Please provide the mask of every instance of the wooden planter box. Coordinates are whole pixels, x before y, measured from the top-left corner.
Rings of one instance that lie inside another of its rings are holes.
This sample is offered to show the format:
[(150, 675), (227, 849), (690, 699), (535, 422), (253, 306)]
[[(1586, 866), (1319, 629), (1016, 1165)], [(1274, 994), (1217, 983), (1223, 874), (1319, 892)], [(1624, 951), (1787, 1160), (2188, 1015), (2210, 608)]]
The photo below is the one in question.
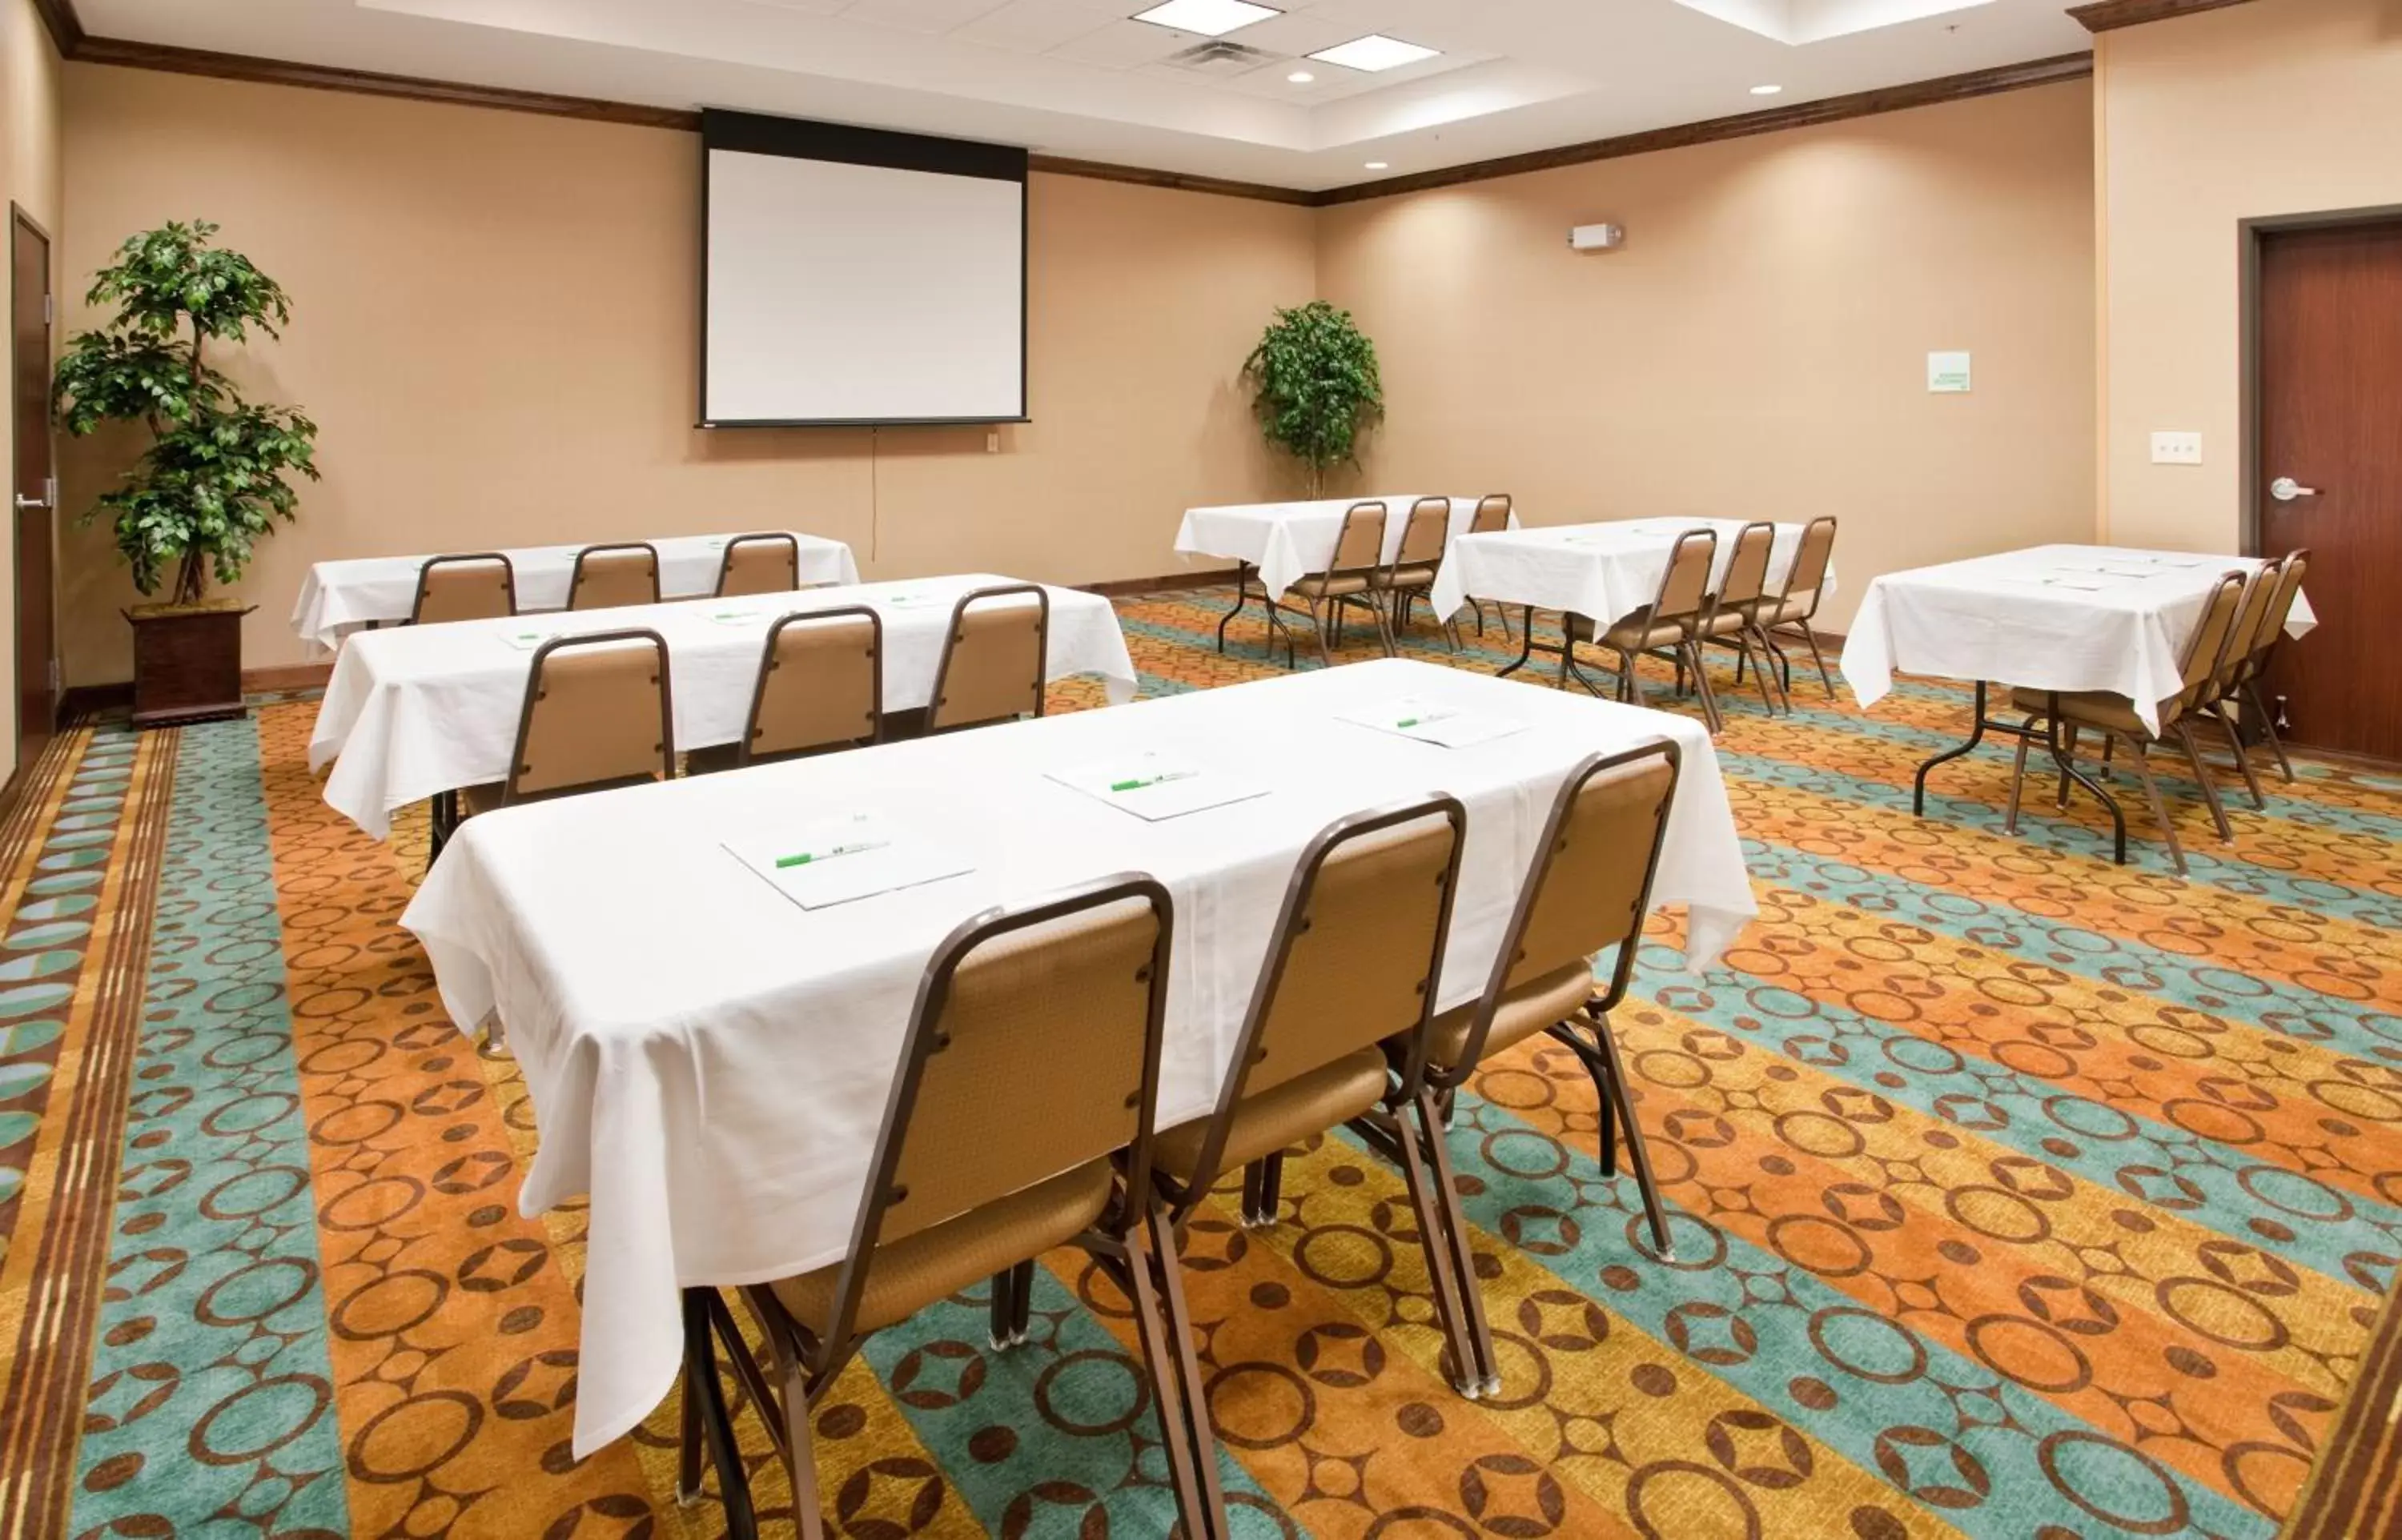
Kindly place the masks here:
[(145, 604), (125, 612), (134, 636), (134, 696), (131, 721), (137, 729), (240, 717), (245, 713), (242, 684), (242, 620), (254, 608), (227, 598), (193, 605)]

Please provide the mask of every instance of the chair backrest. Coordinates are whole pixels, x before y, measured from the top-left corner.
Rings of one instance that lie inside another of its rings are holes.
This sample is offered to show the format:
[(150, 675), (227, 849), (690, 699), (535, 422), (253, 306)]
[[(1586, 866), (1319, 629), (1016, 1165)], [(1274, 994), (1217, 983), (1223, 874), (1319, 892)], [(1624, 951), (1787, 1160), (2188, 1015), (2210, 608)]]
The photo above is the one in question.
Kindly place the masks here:
[(590, 790), (674, 777), (674, 751), (668, 645), (656, 631), (637, 628), (550, 639), (533, 653), (504, 802), (570, 790)]
[(2261, 614), (2257, 630), (2245, 640), (2249, 653), (2242, 670), (2243, 679), (2256, 678), (2265, 667), (2269, 658), (2285, 634), (2285, 627), (2312, 557), (2309, 548), (2298, 548), (2282, 558), (2278, 584), (2266, 610)]
[(799, 555), (797, 540), (788, 532), (744, 534), (730, 541), (725, 547), (715, 591), (719, 597), (788, 592), (799, 587)]
[(2282, 559), (2271, 559), (2252, 572), (2211, 680), (2212, 694), (2223, 694), (2235, 686), (2251, 656), (2265, 613), (2271, 606), (2282, 578)]
[(882, 716), (882, 626), (880, 614), (868, 606), (849, 606), (828, 611), (788, 614), (776, 621), (767, 634), (739, 760), (742, 763), (788, 756), (832, 747), (873, 743), (880, 735)]
[(1720, 584), (1716, 602), (1719, 608), (1738, 610), (1756, 605), (1765, 595), (1767, 575), (1775, 536), (1774, 525), (1765, 522), (1747, 523), (1738, 532), (1725, 576)]
[(1817, 598), (1825, 584), (1837, 531), (1837, 519), (1832, 516), (1820, 516), (1810, 520), (1805, 526), (1785, 582), (1781, 597), (1788, 600), (1807, 596), (1815, 612)]
[(1448, 497), (1429, 497), (1417, 500), (1409, 515), (1397, 557), (1397, 566), (1429, 566), (1442, 560), (1449, 538), (1451, 505)]
[(928, 722), (930, 729), (972, 725), (1044, 713), (1049, 594), (1036, 584), (980, 587), (961, 597), (955, 606), (935, 681)]
[(1681, 532), (1672, 547), (1650, 613), (1650, 625), (1693, 621), (1698, 618), (1707, 599), (1711, 570), (1715, 560), (1717, 534), (1714, 529), (1703, 527)]
[(428, 559), (421, 568), (408, 624), (426, 624), (507, 617), (516, 613), (513, 563), (504, 553), (488, 552), (440, 556)]
[(645, 542), (587, 546), (577, 553), (573, 572), (567, 608), (572, 611), (654, 604), (660, 600), (657, 550)]
[(1356, 503), (1346, 512), (1329, 570), (1332, 573), (1348, 573), (1371, 571), (1382, 565), (1387, 511), (1384, 502), (1373, 501)]
[(1464, 1066), (1480, 1062), (1495, 1010), (1508, 992), (1572, 964), (1615, 950), (1611, 981), (1601, 1006), (1609, 1010), (1624, 997), (1650, 905), (1650, 897), (1681, 765), (1681, 750), (1673, 740), (1664, 740), (1617, 753), (1594, 753), (1575, 765), (1562, 784), (1531, 859), (1461, 1060)]
[(1424, 1066), (1426, 1031), (1432, 1021), (1466, 827), (1465, 806), (1449, 794), (1349, 816), (1324, 829), (1304, 851), (1290, 882), (1208, 1134), (1191, 1176), (1196, 1193), (1212, 1182), (1235, 1110), (1245, 1097), (1267, 1091), (1359, 1051), (1401, 1037), (1412, 1041), (1405, 1087), (1413, 1091)]
[(1480, 499), (1470, 527), (1470, 532), (1481, 533), (1503, 531), (1508, 529), (1513, 502), (1509, 494), (1489, 494)]
[(896, 1242), (1118, 1151), (1128, 1151), (1128, 1191), (1146, 1190), (1173, 932), (1170, 894), (1153, 878), (1129, 873), (1015, 909), (987, 911), (962, 923), (938, 946), (921, 980), (832, 1311), (828, 1341), (845, 1341), (877, 1244)]
[(2202, 614), (2188, 643), (2180, 672), (2182, 687), (2175, 698), (2180, 708), (2189, 708), (2205, 694), (2233, 635), (2236, 614), (2243, 601), (2249, 575), (2243, 571), (2229, 571), (2220, 575), (2205, 601)]

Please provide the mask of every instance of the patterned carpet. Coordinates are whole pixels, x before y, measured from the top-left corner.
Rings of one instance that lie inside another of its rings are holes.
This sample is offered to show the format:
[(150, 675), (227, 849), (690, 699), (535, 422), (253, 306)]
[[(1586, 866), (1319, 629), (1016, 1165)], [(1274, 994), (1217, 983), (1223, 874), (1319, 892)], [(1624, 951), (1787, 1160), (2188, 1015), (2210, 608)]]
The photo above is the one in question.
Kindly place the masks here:
[[(1909, 685), (1868, 717), (1799, 679), (1789, 722), (1724, 680), (1722, 756), (1763, 914), (1720, 970), (1696, 982), (1650, 954), (1619, 1026), (1676, 1226), (1677, 1263), (1648, 1258), (1632, 1183), (1598, 1176), (1591, 1088), (1564, 1050), (1530, 1044), (1487, 1068), (1451, 1135), (1507, 1386), (1481, 1404), (1450, 1394), (1398, 1176), (1342, 1136), (1291, 1162), (1280, 1227), (1241, 1231), (1231, 1193), (1195, 1227), (1186, 1261), (1238, 1534), (1423, 1540), (1443, 1536), (2269, 1536), (2298, 1498), (2402, 1257), (2402, 785), (2314, 767), (2218, 845), (2190, 796), (2177, 799), (2194, 877), (2174, 881), (2154, 839), (2114, 869), (2096, 815), (2036, 804), (2021, 838), (1999, 832), (2008, 759), (1991, 751), (1940, 771), (1926, 821), (1909, 816), (1912, 767), (1961, 733), (1964, 694)], [(324, 807), (304, 766), (312, 700), (269, 698), (247, 721), (142, 736), (102, 722), (61, 736), (0, 840), (0, 1536), (715, 1536), (717, 1508), (672, 1501), (674, 1406), (591, 1461), (570, 1459), (583, 1215), (520, 1218), (514, 1201), (534, 1123), (516, 1073), (451, 1029), (421, 955), (394, 923), (424, 858), (421, 815), (379, 846)], [(1122, 1301), (1070, 1253), (1039, 1276), (1031, 1345), (991, 1354), (980, 1299), (965, 1296), (875, 1339), (818, 1415), (821, 1480), (840, 1533), (861, 1537), (1160, 1535), (1169, 1506)], [(1147, 695), (1230, 683), (1267, 672), (1254, 611), (1223, 658), (1208, 648), (1222, 591), (1122, 601)], [(790, 1510), (755, 1417), (744, 1416), (761, 1500), (779, 1526)], [(1506, 659), (1498, 633), (1457, 661), (1487, 669)], [(1059, 707), (1097, 705), (1097, 688), (1070, 683)]]

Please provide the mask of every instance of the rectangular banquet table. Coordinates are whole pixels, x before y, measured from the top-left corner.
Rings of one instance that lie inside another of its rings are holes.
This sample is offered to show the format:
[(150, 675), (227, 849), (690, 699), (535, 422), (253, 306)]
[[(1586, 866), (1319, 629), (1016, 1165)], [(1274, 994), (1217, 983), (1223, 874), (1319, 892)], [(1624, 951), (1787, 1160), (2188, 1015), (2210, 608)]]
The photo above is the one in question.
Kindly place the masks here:
[[(1710, 587), (1714, 593), (1725, 576), (1745, 520), (1658, 517), (1471, 534), (1457, 538), (1432, 587), (1431, 603), (1439, 616), (1452, 617), (1471, 598), (1582, 615), (1604, 628), (1638, 612), (1655, 598), (1677, 536), (1705, 527), (1718, 534)], [(1767, 589), (1779, 591), (1790, 569), (1805, 528), (1802, 524), (1778, 523), (1772, 551)]]
[[(324, 791), (326, 802), (378, 839), (389, 834), (391, 811), (445, 791), (502, 780), (507, 773), (533, 652), (527, 638), (647, 626), (668, 641), (676, 746), (684, 749), (737, 741), (746, 726), (766, 632), (784, 614), (865, 604), (878, 611), (884, 632), (884, 708), (889, 712), (924, 708), (931, 696), (953, 602), (969, 589), (1021, 581), (989, 574), (968, 574), (766, 595), (376, 630), (354, 635), (338, 653), (312, 733), (309, 755), (312, 772), (333, 764)], [(1051, 586), (1046, 678), (1097, 673), (1113, 702), (1132, 698), (1135, 670), (1112, 604), (1098, 595)]]
[[(2181, 661), (2209, 596), (2222, 573), (2257, 571), (2261, 558), (2097, 545), (2052, 544), (1882, 575), (1871, 581), (1845, 640), (1840, 667), (1861, 706), (1871, 707), (1890, 691), (1896, 672), (1974, 681), (1973, 725), (1967, 741), (1924, 763), (1916, 773), (1912, 808), (1922, 814), (1926, 777), (1936, 766), (1975, 749), (1988, 731), (2020, 736), (2019, 727), (1988, 718), (1988, 682), (2048, 692), (2108, 691), (2127, 697), (2147, 729), (2160, 730), (2158, 705), (2181, 688)], [(2115, 821), (2118, 859), (2125, 860), (2124, 821), (2114, 800), (2063, 760), (2063, 769), (2101, 801)], [(2298, 594), (2285, 629), (2298, 639), (2317, 624), (2306, 596)]]
[[(588, 1193), (590, 1225), (574, 1451), (588, 1454), (647, 1415), (678, 1372), (680, 1286), (767, 1280), (825, 1264), (842, 1255), (917, 986), (934, 947), (955, 925), (978, 912), (1126, 870), (1154, 874), (1173, 894), (1175, 936), (1158, 1118), (1163, 1128), (1208, 1112), (1264, 955), (1287, 880), (1309, 839), (1341, 815), (1443, 790), (1462, 798), (1470, 820), (1438, 1006), (1465, 1004), (1482, 986), (1561, 778), (1585, 754), (1673, 738), (1684, 757), (1652, 901), (1687, 907), (1688, 964), (1710, 964), (1756, 911), (1718, 761), (1700, 723), (1398, 658), (490, 813), (465, 822), (401, 919), (423, 942), (451, 1021), (467, 1030), (495, 1015), (522, 1066), (540, 1135), (519, 1203), (529, 1216)], [(810, 912), (787, 900), (723, 847), (789, 836), (795, 820), (863, 812), (973, 865), (967, 874)], [(1146, 750), (1184, 757), (1210, 771), (1263, 777), (1265, 796), (1153, 823), (1049, 778), (1050, 773)], [(1339, 720), (1337, 714), (1407, 697), (1521, 722), (1516, 734), (1456, 750)]]
[[(1226, 626), (1250, 599), (1254, 576), (1265, 599), (1278, 599), (1300, 578), (1330, 569), (1346, 513), (1360, 502), (1382, 502), (1387, 510), (1381, 560), (1388, 565), (1397, 558), (1412, 508), (1424, 494), (1385, 494), (1370, 496), (1256, 504), (1194, 507), (1186, 510), (1174, 546), (1180, 554), (1237, 560), (1237, 598), (1218, 626), (1218, 648), (1222, 651)], [(1480, 497), (1450, 496), (1449, 533), (1455, 542), (1471, 526)]]
[[(335, 649), (348, 634), (374, 626), (406, 621), (412, 612), (420, 571), (430, 555), (355, 558), (314, 563), (303, 582), (291, 620), (296, 633), (318, 648)], [(713, 595), (730, 534), (656, 538), (648, 541), (659, 553), (661, 598), (670, 599)], [(522, 611), (559, 610), (566, 604), (574, 558), (584, 543), (506, 550), (512, 564), (518, 607)], [(855, 584), (860, 580), (851, 551), (841, 542), (792, 531), (762, 531), (792, 534), (799, 546), (799, 582)]]

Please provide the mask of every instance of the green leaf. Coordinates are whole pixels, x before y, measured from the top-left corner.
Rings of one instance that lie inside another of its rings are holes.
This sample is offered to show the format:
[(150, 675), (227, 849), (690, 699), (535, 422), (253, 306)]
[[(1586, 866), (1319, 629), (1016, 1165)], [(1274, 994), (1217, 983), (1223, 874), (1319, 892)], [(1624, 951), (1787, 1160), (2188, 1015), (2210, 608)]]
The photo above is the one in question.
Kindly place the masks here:
[(1374, 348), (1346, 312), (1322, 300), (1280, 309), (1246, 362), (1243, 373), (1253, 383), (1255, 410), (1267, 442), (1300, 458), (1308, 468), (1315, 492), (1326, 468), (1343, 461), (1355, 462), (1358, 435), (1382, 417), (1383, 398)]

